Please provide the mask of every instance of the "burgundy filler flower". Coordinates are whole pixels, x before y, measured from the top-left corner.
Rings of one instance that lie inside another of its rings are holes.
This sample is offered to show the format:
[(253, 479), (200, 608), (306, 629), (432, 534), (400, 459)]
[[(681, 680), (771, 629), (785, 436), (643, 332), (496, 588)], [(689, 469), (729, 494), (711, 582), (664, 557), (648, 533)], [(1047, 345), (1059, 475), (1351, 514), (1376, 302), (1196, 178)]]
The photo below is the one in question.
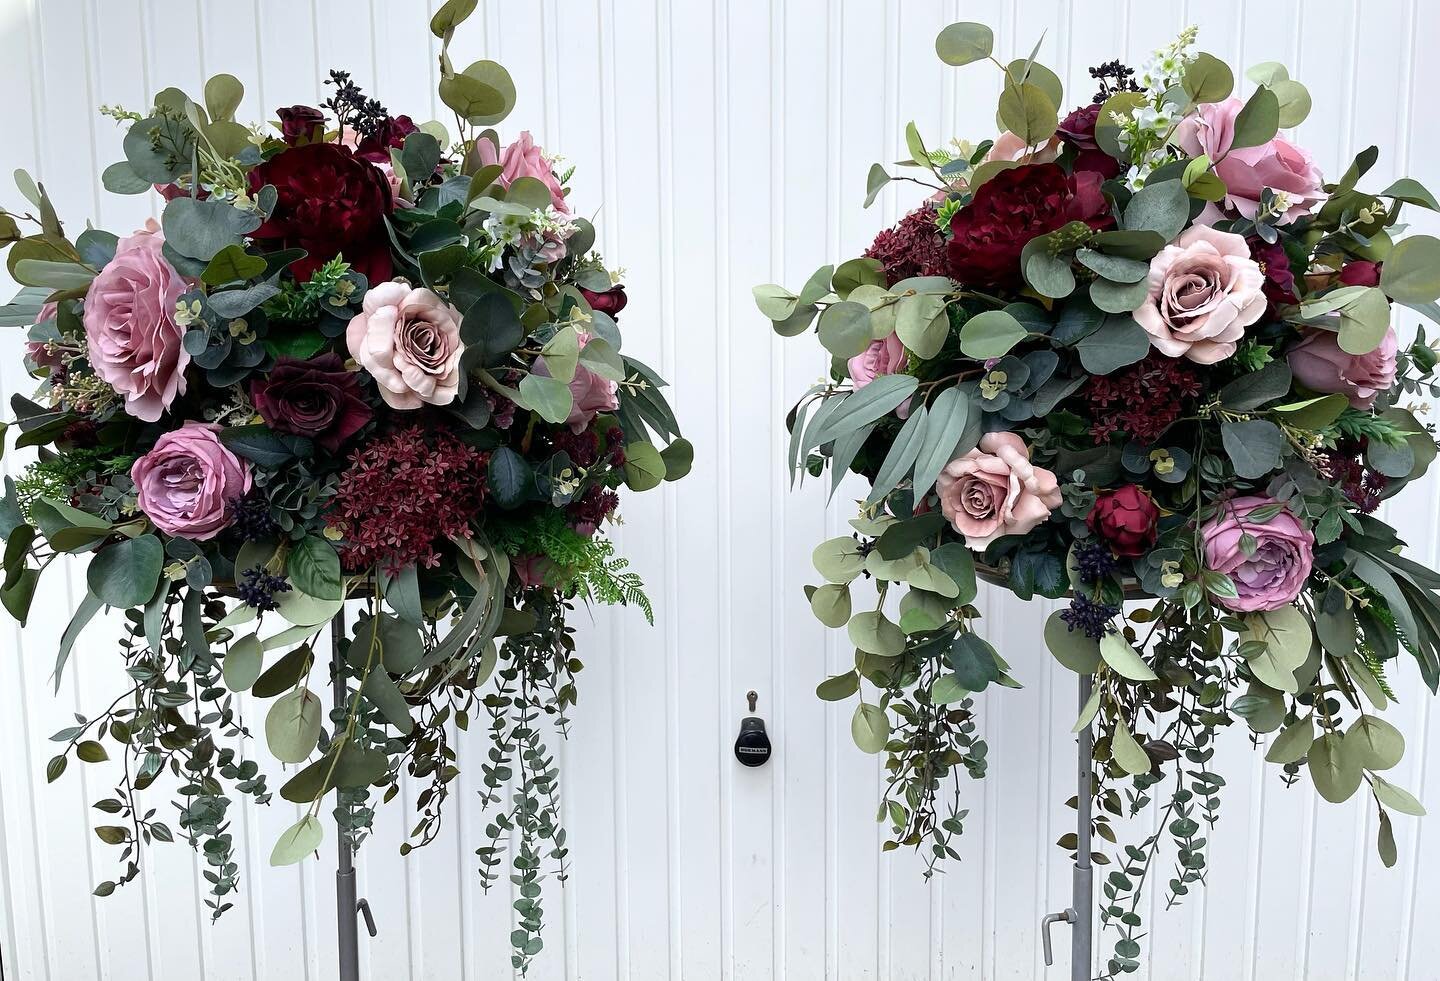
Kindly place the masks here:
[(252, 234), (255, 239), (271, 240), (275, 246), (304, 248), (309, 254), (289, 266), (296, 278), (304, 283), (322, 265), (339, 254), (373, 284), (389, 279), (393, 270), (383, 217), (393, 210), (391, 187), (379, 168), (354, 156), (348, 148), (332, 143), (313, 143), (289, 148), (249, 171), (250, 191), (257, 192), (267, 184), (275, 186), (279, 198), (271, 217)]
[(320, 447), (332, 453), (370, 421), (374, 412), (362, 397), (358, 374), (345, 371), (343, 360), (335, 353), (326, 353), (306, 361), (281, 357), (268, 376), (251, 382), (251, 397), (256, 409), (269, 427), (276, 431), (312, 438)]
[(1088, 527), (1101, 539), (1106, 542), (1117, 556), (1132, 558), (1142, 555), (1154, 545), (1156, 540), (1159, 509), (1147, 492), (1136, 485), (1130, 484), (1100, 494), (1086, 520)]
[(1100, 189), (1101, 175), (1088, 170), (1069, 175), (1057, 164), (1024, 165), (1002, 171), (980, 186), (970, 203), (954, 215), (951, 221), (952, 237), (948, 245), (950, 275), (964, 285), (981, 288), (1013, 288), (1021, 285), (1020, 253), (1029, 240), (1055, 230), (1072, 221), (1083, 221), (1098, 231), (1114, 224), (1107, 201)]
[(1181, 416), (1203, 389), (1200, 376), (1185, 363), (1152, 350), (1144, 359), (1111, 375), (1091, 377), (1080, 392), (1090, 405), (1092, 437), (1097, 445), (1108, 442), (1116, 434), (1128, 435), (1144, 445), (1154, 442)]
[(605, 291), (599, 293), (580, 286), (580, 291), (592, 309), (606, 314), (615, 320), (628, 303), (628, 298), (623, 285), (616, 285)]
[(882, 230), (865, 253), (865, 257), (878, 259), (883, 266), (888, 286), (915, 276), (946, 276), (948, 265), (944, 239), (935, 223), (935, 211), (926, 206), (909, 213), (892, 229)]
[(1288, 255), (1280, 244), (1265, 242), (1257, 236), (1248, 236), (1246, 240), (1253, 260), (1259, 265), (1264, 277), (1262, 291), (1268, 301), (1268, 315), (1273, 316), (1277, 306), (1298, 304), (1299, 298), (1295, 291), (1295, 279)]

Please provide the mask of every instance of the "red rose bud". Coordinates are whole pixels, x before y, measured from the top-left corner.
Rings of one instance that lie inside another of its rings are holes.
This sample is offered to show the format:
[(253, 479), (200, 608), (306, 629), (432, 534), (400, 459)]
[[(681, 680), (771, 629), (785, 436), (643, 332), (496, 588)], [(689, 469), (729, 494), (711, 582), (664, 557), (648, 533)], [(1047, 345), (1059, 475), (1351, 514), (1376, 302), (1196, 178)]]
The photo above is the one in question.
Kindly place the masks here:
[(1339, 274), (1339, 280), (1343, 285), (1375, 287), (1379, 285), (1380, 279), (1380, 264), (1372, 261), (1364, 260), (1354, 260), (1344, 265)]
[(613, 318), (618, 318), (619, 313), (627, 306), (628, 299), (623, 285), (617, 285), (604, 292), (597, 292), (581, 287), (580, 291), (592, 309), (606, 314)]
[(319, 141), (323, 138), (325, 126), (325, 116), (319, 109), (302, 105), (296, 105), (278, 109), (277, 113), (281, 126), (283, 141), (292, 146)]
[(1144, 554), (1156, 541), (1159, 509), (1147, 492), (1135, 485), (1127, 485), (1100, 494), (1086, 520), (1088, 527), (1120, 557), (1133, 558)]

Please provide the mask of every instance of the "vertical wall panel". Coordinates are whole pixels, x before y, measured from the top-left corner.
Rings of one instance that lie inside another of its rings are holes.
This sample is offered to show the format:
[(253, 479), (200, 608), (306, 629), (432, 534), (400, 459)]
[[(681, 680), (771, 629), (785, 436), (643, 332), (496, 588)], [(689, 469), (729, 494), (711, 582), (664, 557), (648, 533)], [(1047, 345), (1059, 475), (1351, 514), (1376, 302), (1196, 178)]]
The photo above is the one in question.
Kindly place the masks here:
[[(1026, 687), (980, 697), (977, 721), (992, 750), (989, 778), (962, 785), (968, 814), (960, 861), (926, 883), (918, 855), (878, 853), (884, 830), (872, 820), (884, 773), (850, 744), (848, 707), (818, 702), (814, 684), (851, 666), (851, 648), (812, 620), (800, 586), (813, 578), (809, 551), (821, 538), (845, 533), (859, 486), (847, 481), (829, 504), (820, 481), (790, 491), (783, 465), (783, 410), (828, 367), (819, 348), (773, 337), (748, 296), (754, 282), (800, 283), (821, 263), (855, 253), (920, 201), (915, 185), (892, 184), (867, 211), (859, 200), (869, 163), (905, 157), (903, 125), (913, 118), (931, 143), (991, 134), (997, 76), (983, 65), (948, 71), (933, 56), (934, 33), (958, 18), (993, 24), (999, 57), (1023, 57), (1043, 34), (1039, 57), (1063, 77), (1076, 104), (1093, 90), (1087, 67), (1119, 56), (1137, 64), (1188, 22), (1201, 24), (1201, 46), (1237, 65), (1281, 59), (1311, 88), (1316, 110), (1297, 135), (1331, 176), (1370, 142), (1385, 149), (1369, 185), (1406, 173), (1435, 186), (1440, 140), (1423, 121), (1440, 70), (1422, 42), (1440, 31), (1440, 13), (1420, 0), (1096, 0), (707, 0), (539, 0), (485, 5), (454, 42), (454, 60), (502, 59), (515, 76), (521, 102), (501, 137), (528, 130), (576, 166), (574, 203), (600, 228), (600, 251), (628, 271), (627, 350), (673, 381), (672, 400), (698, 455), (689, 479), (627, 503), (618, 539), (657, 602), (653, 628), (633, 609), (580, 613), (581, 697), (570, 742), (553, 741), (566, 770), (563, 803), (572, 848), (569, 883), (546, 881), (547, 946), (531, 978), (657, 981), (1036, 979), (1065, 976), (1065, 935), (1049, 973), (1039, 957), (1038, 917), (1069, 904), (1069, 861), (1053, 843), (1071, 824), (1073, 679), (1045, 654), (1038, 627), (1054, 604), (982, 592), (986, 629)], [(334, 977), (333, 841), (318, 862), (277, 871), (266, 864), (273, 837), (294, 820), (294, 805), (238, 806), (233, 827), (248, 875), (232, 910), (213, 927), (201, 908), (203, 864), (181, 845), (154, 849), (146, 876), (103, 902), (88, 895), (113, 859), (89, 830), (114, 771), (85, 766), (47, 785), (48, 736), (115, 687), (117, 622), (97, 624), (55, 694), (48, 677), (60, 630), (83, 591), (82, 566), (45, 577), (31, 629), (0, 631), (0, 947), (7, 980), (325, 981)], [(171, 83), (196, 92), (205, 75), (231, 71), (248, 85), (240, 117), (262, 121), (278, 106), (325, 99), (324, 72), (341, 67), (395, 112), (444, 117), (434, 93), (436, 44), (425, 25), (438, 0), (0, 0), (0, 83), (8, 96), (0, 172), (23, 166), (46, 182), (72, 228), (89, 218), (123, 235), (158, 212), (154, 198), (103, 195), (96, 174), (119, 155), (123, 130), (93, 111), (100, 102), (136, 107)], [(1225, 733), (1216, 759), (1229, 784), (1210, 849), (1211, 886), (1167, 913), (1162, 894), (1141, 903), (1151, 931), (1143, 979), (1423, 980), (1434, 976), (1440, 837), (1422, 821), (1396, 817), (1400, 864), (1387, 871), (1372, 854), (1377, 820), (1361, 798), (1337, 808), (1317, 802), (1305, 779), (1287, 789), (1241, 731)], [(511, 978), (507, 946), (514, 915), (508, 881), (484, 894), (474, 873), (484, 832), (474, 763), (462, 773), (441, 840), (403, 860), (397, 850), (413, 821), (414, 785), (381, 812), (358, 866), (382, 933), (364, 946), (363, 970), (371, 981)], [(1425, 800), (1440, 782), (1430, 700), (1415, 693), (1390, 713), (1410, 744), (1395, 779)], [(1439, 476), (1385, 508), (1420, 560), (1440, 559)], [(751, 688), (777, 751), (767, 768), (741, 769), (729, 754)], [(0, 334), (0, 394), (31, 391), (19, 368), (21, 334)], [(465, 761), (485, 751), (479, 732), (455, 735)], [(1157, 820), (1154, 808), (1120, 829), (1138, 840)], [(1407, 220), (1429, 232), (1440, 222), (1412, 210)], [(239, 700), (253, 729), (265, 706)], [(1403, 691), (1419, 692), (1416, 673), (1401, 666)], [(30, 458), (12, 451), (2, 465), (13, 474)], [(1409, 337), (1418, 318), (1402, 310), (1396, 324)]]

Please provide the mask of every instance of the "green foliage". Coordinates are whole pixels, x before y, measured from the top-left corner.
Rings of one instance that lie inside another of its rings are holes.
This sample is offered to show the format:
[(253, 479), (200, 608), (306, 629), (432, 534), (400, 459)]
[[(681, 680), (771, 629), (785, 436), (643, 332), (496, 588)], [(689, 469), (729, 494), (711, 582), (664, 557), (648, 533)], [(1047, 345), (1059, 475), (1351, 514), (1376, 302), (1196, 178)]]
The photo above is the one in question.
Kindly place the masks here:
[(653, 625), (653, 608), (643, 589), (643, 582), (637, 573), (628, 571), (628, 559), (616, 556), (613, 542), (599, 536), (585, 537), (570, 528), (561, 512), (546, 509), (527, 519), (504, 523), (489, 532), (495, 545), (510, 556), (543, 556), (553, 564), (553, 571), (547, 571), (547, 584), (591, 602), (613, 605), (638, 606)]

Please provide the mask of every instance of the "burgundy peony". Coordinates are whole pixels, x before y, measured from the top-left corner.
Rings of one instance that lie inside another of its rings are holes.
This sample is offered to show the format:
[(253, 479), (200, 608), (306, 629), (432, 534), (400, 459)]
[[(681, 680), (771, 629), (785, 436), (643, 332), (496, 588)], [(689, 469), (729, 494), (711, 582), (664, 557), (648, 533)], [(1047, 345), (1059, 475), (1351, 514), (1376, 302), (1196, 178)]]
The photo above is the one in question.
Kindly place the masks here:
[(373, 416), (372, 410), (362, 397), (358, 375), (345, 370), (343, 360), (335, 353), (327, 353), (308, 360), (281, 357), (268, 375), (251, 383), (252, 402), (266, 424), (275, 431), (311, 438), (327, 452), (334, 453), (344, 441), (360, 430)]
[(326, 122), (323, 112), (313, 107), (301, 105), (277, 109), (283, 141), (293, 147), (301, 144), (318, 142), (323, 138)]
[(627, 306), (628, 300), (624, 285), (616, 285), (603, 292), (597, 292), (581, 287), (580, 291), (592, 309), (609, 315), (613, 319), (618, 317), (619, 313)]
[(1099, 494), (1086, 522), (1091, 531), (1107, 544), (1116, 556), (1134, 558), (1144, 554), (1156, 543), (1159, 509), (1147, 492), (1136, 485), (1130, 484)]
[(1058, 133), (1065, 143), (1076, 150), (1072, 165), (1072, 171), (1087, 171), (1097, 173), (1105, 180), (1118, 175), (1121, 169), (1120, 162), (1099, 148), (1095, 138), (1095, 129), (1101, 107), (1099, 104), (1091, 104), (1075, 110), (1060, 123)]
[(951, 277), (965, 285), (982, 288), (1013, 288), (1021, 285), (1020, 254), (1027, 241), (1078, 220), (1100, 230), (1114, 224), (1108, 210), (1108, 203), (1100, 189), (1101, 175), (1091, 172), (1068, 174), (1057, 164), (1021, 165), (998, 173), (978, 189), (969, 205), (954, 214), (951, 223), (952, 238), (947, 246)]
[[(355, 156), (373, 163), (390, 163), (390, 150), (403, 148), (405, 139), (410, 134), (416, 132), (418, 128), (407, 114), (396, 117), (388, 117), (369, 134), (363, 137), (355, 148)], [(412, 175), (412, 179), (423, 179), (421, 175)]]
[(332, 143), (314, 143), (289, 148), (249, 171), (250, 191), (257, 192), (266, 184), (273, 185), (279, 194), (273, 214), (252, 236), (273, 246), (303, 248), (309, 254), (288, 267), (299, 281), (307, 281), (316, 269), (339, 254), (373, 284), (390, 278), (392, 270), (388, 238), (383, 219), (393, 208), (391, 190), (384, 174), (375, 166), (354, 156), (348, 148)]

